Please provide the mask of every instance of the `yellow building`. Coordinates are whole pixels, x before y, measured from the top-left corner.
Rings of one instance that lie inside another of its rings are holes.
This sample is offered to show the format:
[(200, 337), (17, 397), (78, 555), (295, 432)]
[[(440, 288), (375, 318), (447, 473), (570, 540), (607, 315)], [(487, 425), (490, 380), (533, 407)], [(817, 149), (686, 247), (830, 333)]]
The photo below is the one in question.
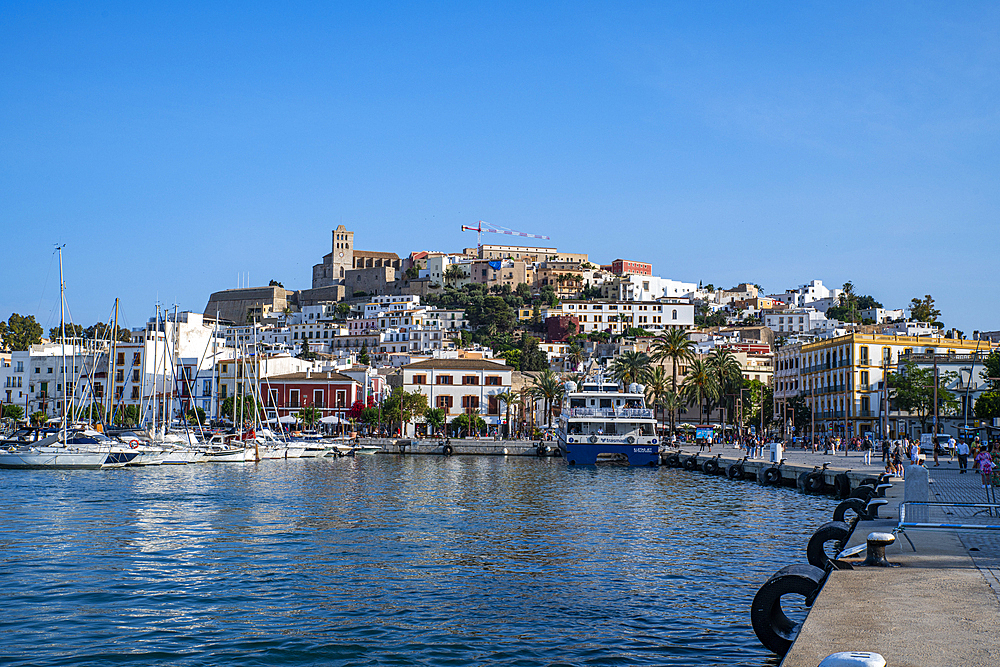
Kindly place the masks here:
[[(880, 424), (891, 435), (899, 434), (902, 416), (890, 414), (887, 409), (883, 381), (887, 373), (896, 372), (906, 354), (967, 356), (979, 350), (980, 355), (988, 355), (993, 345), (986, 341), (853, 333), (848, 335), (802, 344), (799, 361), (791, 364), (801, 380), (801, 394), (805, 397), (807, 406), (811, 408), (817, 434), (830, 433), (845, 434), (849, 437), (870, 432), (881, 438)], [(781, 405), (776, 405), (776, 416), (780, 414)]]

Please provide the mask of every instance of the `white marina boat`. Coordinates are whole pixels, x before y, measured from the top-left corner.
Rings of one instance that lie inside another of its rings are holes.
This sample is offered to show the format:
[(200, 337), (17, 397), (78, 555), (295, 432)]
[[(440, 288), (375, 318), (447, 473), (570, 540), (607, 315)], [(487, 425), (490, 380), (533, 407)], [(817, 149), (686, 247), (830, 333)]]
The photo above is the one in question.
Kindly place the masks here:
[(76, 429), (56, 432), (33, 441), (24, 441), (19, 444), (7, 440), (5, 448), (0, 451), (0, 468), (98, 469), (103, 468), (123, 467), (137, 457), (138, 453), (120, 445), (97, 431)]

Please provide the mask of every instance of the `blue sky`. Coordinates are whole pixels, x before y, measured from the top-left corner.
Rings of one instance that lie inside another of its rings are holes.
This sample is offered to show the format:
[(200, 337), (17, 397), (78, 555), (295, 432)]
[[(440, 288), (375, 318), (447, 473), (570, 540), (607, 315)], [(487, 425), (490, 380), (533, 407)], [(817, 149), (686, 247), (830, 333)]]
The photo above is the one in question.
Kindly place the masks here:
[(472, 3), (0, 3), (0, 226), (3, 230), (1, 316), (33, 313), (46, 328), (58, 324), (58, 281), (52, 247), (66, 242), (66, 279), (74, 322), (106, 320), (116, 296), (121, 298), (125, 324), (136, 327), (152, 314), (155, 301), (201, 312), (211, 291), (234, 287), (241, 272), (255, 285), (275, 279), (294, 289), (310, 287), (311, 266), (329, 251), (331, 230), (341, 222), (356, 232), (356, 247), (369, 251), (456, 250), (475, 243), (459, 226), (480, 220), (552, 237), (552, 244), (606, 263), (617, 257), (651, 261), (658, 276), (730, 286), (748, 280), (773, 293), (818, 278), (833, 286), (848, 280), (892, 308), (928, 293), (936, 298), (946, 324), (970, 332), (1000, 329), (996, 261), (1000, 191), (1000, 5), (993, 3)]

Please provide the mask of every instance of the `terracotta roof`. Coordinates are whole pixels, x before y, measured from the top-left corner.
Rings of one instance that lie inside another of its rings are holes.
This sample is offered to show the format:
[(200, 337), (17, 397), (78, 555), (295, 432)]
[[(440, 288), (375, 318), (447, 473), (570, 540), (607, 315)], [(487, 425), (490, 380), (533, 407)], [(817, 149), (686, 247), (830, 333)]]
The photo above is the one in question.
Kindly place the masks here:
[(477, 359), (432, 359), (409, 364), (402, 367), (404, 369), (432, 369), (455, 370), (482, 370), (498, 372), (505, 371), (511, 371), (515, 369), (500, 363)]
[(355, 257), (359, 257), (386, 258), (399, 259), (399, 257), (396, 253), (392, 252), (369, 251), (355, 250), (354, 255)]
[(299, 372), (269, 376), (262, 379), (262, 383), (278, 381), (300, 381), (305, 380), (321, 382), (357, 382), (352, 378), (337, 372), (309, 372), (307, 377), (307, 372)]

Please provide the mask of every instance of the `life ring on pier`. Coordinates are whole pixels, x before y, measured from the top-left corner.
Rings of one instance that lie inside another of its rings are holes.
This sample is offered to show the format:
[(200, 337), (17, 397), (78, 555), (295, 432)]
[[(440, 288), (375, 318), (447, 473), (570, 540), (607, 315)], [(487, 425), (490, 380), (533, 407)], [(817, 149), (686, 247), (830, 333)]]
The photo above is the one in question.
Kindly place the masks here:
[(808, 562), (812, 565), (825, 570), (834, 568), (831, 560), (825, 550), (825, 543), (833, 541), (845, 542), (850, 535), (851, 529), (849, 525), (842, 521), (835, 520), (821, 525), (808, 541), (806, 552)]
[(727, 471), (727, 477), (732, 480), (742, 480), (744, 477), (744, 470), (742, 465), (737, 463), (732, 465), (728, 466)]
[(805, 489), (807, 493), (821, 493), (826, 486), (826, 484), (823, 473), (817, 472), (812, 472), (807, 475), (805, 482)]
[(770, 467), (761, 474), (762, 483), (766, 485), (775, 485), (781, 482), (782, 476), (780, 470), (776, 467)]
[(442, 449), (443, 455), (447, 456), (451, 456), (452, 455), (454, 451), (452, 445), (448, 444), (445, 444)]
[(598, 437), (595, 435), (591, 435), (588, 440), (592, 444), (596, 444), (598, 441)]
[(825, 571), (811, 565), (796, 564), (784, 567), (779, 570), (761, 586), (753, 600), (751, 610), (751, 622), (755, 633), (764, 647), (781, 656), (786, 655), (801, 626), (787, 617), (781, 606), (781, 599), (783, 595), (795, 594), (804, 596), (806, 606), (811, 606), (822, 587)]
[(846, 522), (846, 512), (850, 510), (854, 511), (858, 519), (863, 519), (867, 516), (866, 503), (864, 500), (857, 498), (847, 498), (840, 502), (834, 511), (833, 516), (833, 521), (838, 522)]
[(685, 459), (683, 463), (683, 467), (687, 470), (692, 471), (697, 469), (698, 465), (697, 458), (697, 454), (696, 454)]
[(703, 472), (710, 475), (714, 475), (718, 474), (719, 470), (719, 463), (715, 458), (706, 460), (702, 465)]
[(837, 498), (842, 500), (848, 498), (851, 493), (851, 486), (850, 479), (846, 473), (838, 473), (834, 479), (834, 486)]

